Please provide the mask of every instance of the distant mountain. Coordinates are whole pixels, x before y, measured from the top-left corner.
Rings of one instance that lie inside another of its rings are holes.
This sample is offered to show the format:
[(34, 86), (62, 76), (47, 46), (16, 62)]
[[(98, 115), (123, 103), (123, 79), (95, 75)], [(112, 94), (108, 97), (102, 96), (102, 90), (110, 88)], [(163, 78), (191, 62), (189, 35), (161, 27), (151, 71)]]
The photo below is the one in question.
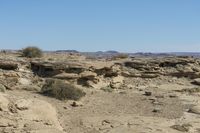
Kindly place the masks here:
[(119, 54), (119, 52), (118, 51), (114, 51), (110, 50), (111, 51), (107, 51), (103, 53), (115, 54)]
[(75, 50), (58, 50), (54, 52), (56, 52), (65, 53), (63, 52), (70, 53), (79, 53), (79, 51)]
[(107, 58), (111, 57), (120, 53), (121, 52), (115, 51), (113, 51), (109, 50), (111, 51), (107, 51), (103, 52), (105, 51), (90, 52), (82, 52), (80, 53), (88, 57), (102, 58)]
[(172, 52), (171, 54), (179, 56), (187, 56), (200, 57), (200, 52)]
[(148, 53), (143, 52), (139, 52), (137, 53), (127, 53), (131, 56), (169, 56), (173, 54), (167, 53), (156, 53), (146, 52)]
[[(200, 58), (200, 52), (173, 52), (159, 53), (143, 52), (139, 52), (135, 53), (124, 53), (127, 54), (131, 57), (132, 55), (132, 57), (137, 56), (149, 56), (154, 57), (163, 56), (161, 57), (168, 56), (191, 56)], [(81, 54), (86, 56), (89, 57), (105, 58), (114, 56), (118, 54), (120, 54), (120, 52), (112, 50), (106, 51), (89, 52), (80, 52), (76, 50), (59, 50), (55, 51), (47, 51), (49, 52), (66, 53), (81, 53)], [(47, 52), (46, 50), (45, 52)]]

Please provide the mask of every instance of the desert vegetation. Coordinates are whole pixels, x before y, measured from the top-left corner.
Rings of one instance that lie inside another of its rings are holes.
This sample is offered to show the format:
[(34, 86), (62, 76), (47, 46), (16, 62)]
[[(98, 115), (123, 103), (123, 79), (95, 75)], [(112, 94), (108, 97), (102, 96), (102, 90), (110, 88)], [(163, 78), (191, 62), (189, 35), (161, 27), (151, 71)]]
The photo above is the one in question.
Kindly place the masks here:
[(30, 46), (28, 47), (27, 47), (21, 50), (22, 54), (23, 57), (34, 58), (38, 57), (42, 57), (43, 53), (42, 55), (42, 50), (39, 48), (34, 46)]
[(69, 83), (67, 83), (61, 80), (55, 79), (47, 79), (46, 82), (46, 84), (42, 87), (41, 92), (42, 94), (57, 98), (57, 99), (64, 100), (68, 99), (71, 100), (78, 100), (82, 97), (85, 96), (85, 92), (84, 92), (80, 89)]

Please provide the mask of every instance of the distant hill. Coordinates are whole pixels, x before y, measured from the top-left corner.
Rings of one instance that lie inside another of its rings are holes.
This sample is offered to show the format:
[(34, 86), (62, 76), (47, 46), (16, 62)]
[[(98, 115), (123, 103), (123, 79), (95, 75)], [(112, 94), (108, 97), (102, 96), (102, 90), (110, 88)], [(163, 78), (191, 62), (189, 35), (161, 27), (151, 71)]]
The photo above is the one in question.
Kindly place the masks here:
[(64, 52), (69, 53), (79, 53), (79, 51), (75, 50), (58, 50), (54, 52), (66, 53)]
[(187, 56), (200, 57), (200, 52), (172, 52), (171, 54), (179, 56)]
[[(128, 54), (130, 56), (149, 56), (154, 57), (163, 56), (161, 57), (168, 56), (191, 56), (200, 58), (200, 52), (173, 52), (159, 53), (143, 52), (138, 52), (136, 53), (125, 53)], [(115, 55), (120, 54), (120, 52), (112, 50), (106, 51), (89, 52), (80, 52), (76, 50), (58, 50), (54, 51), (47, 51), (50, 52), (65, 53), (79, 53), (86, 56), (91, 57), (95, 57), (99, 58), (110, 57)], [(45, 52), (47, 52), (46, 50)]]

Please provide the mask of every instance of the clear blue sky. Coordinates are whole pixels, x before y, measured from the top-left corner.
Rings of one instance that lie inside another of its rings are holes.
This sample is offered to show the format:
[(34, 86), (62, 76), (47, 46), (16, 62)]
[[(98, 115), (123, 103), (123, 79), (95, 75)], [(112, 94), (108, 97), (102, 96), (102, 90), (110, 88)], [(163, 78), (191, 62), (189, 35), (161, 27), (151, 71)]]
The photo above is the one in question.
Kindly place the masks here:
[(69, 49), (73, 49), (83, 51), (116, 50), (126, 52), (172, 52), (176, 51), (193, 52), (200, 52), (200, 0), (0, 0), (0, 49), (20, 49), (29, 45), (34, 45), (46, 50)]

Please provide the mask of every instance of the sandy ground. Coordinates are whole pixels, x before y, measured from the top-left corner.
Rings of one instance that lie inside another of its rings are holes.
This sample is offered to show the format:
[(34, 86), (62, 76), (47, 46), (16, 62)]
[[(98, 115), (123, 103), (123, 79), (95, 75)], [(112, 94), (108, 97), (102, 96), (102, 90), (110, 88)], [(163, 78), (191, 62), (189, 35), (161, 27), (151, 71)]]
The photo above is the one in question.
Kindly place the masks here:
[[(194, 133), (200, 133), (200, 91), (196, 90), (193, 92), (190, 91), (195, 88), (200, 89), (199, 85), (192, 84), (193, 79), (186, 77), (165, 76), (161, 75), (153, 78), (129, 77), (124, 77), (123, 83), (125, 86), (113, 89), (111, 92), (104, 91), (99, 88), (83, 87), (84, 92), (86, 92), (86, 95), (78, 101), (68, 100), (60, 100), (42, 95), (37, 91), (33, 90), (29, 91), (23, 89), (19, 89), (15, 86), (5, 92), (0, 92), (0, 132), (3, 133), (179, 133), (183, 132)], [(18, 76), (20, 73), (20, 84), (26, 85), (30, 84), (28, 79), (31, 77), (32, 85), (38, 84), (35, 80), (34, 76), (28, 68), (22, 71), (23, 67), (18, 70)], [(111, 66), (113, 62), (106, 63), (101, 61), (98, 66), (98, 61), (87, 61), (88, 65), (93, 63), (93, 67)], [(5, 75), (8, 77), (10, 76), (14, 76), (15, 71), (5, 71), (1, 75), (2, 82), (11, 79), (9, 78), (4, 79)], [(78, 106), (71, 106), (75, 101)], [(10, 55), (11, 58), (14, 55)], [(134, 72), (138, 72), (135, 69)], [(82, 56), (79, 61), (83, 58)], [(19, 59), (23, 61), (20, 57)]]

